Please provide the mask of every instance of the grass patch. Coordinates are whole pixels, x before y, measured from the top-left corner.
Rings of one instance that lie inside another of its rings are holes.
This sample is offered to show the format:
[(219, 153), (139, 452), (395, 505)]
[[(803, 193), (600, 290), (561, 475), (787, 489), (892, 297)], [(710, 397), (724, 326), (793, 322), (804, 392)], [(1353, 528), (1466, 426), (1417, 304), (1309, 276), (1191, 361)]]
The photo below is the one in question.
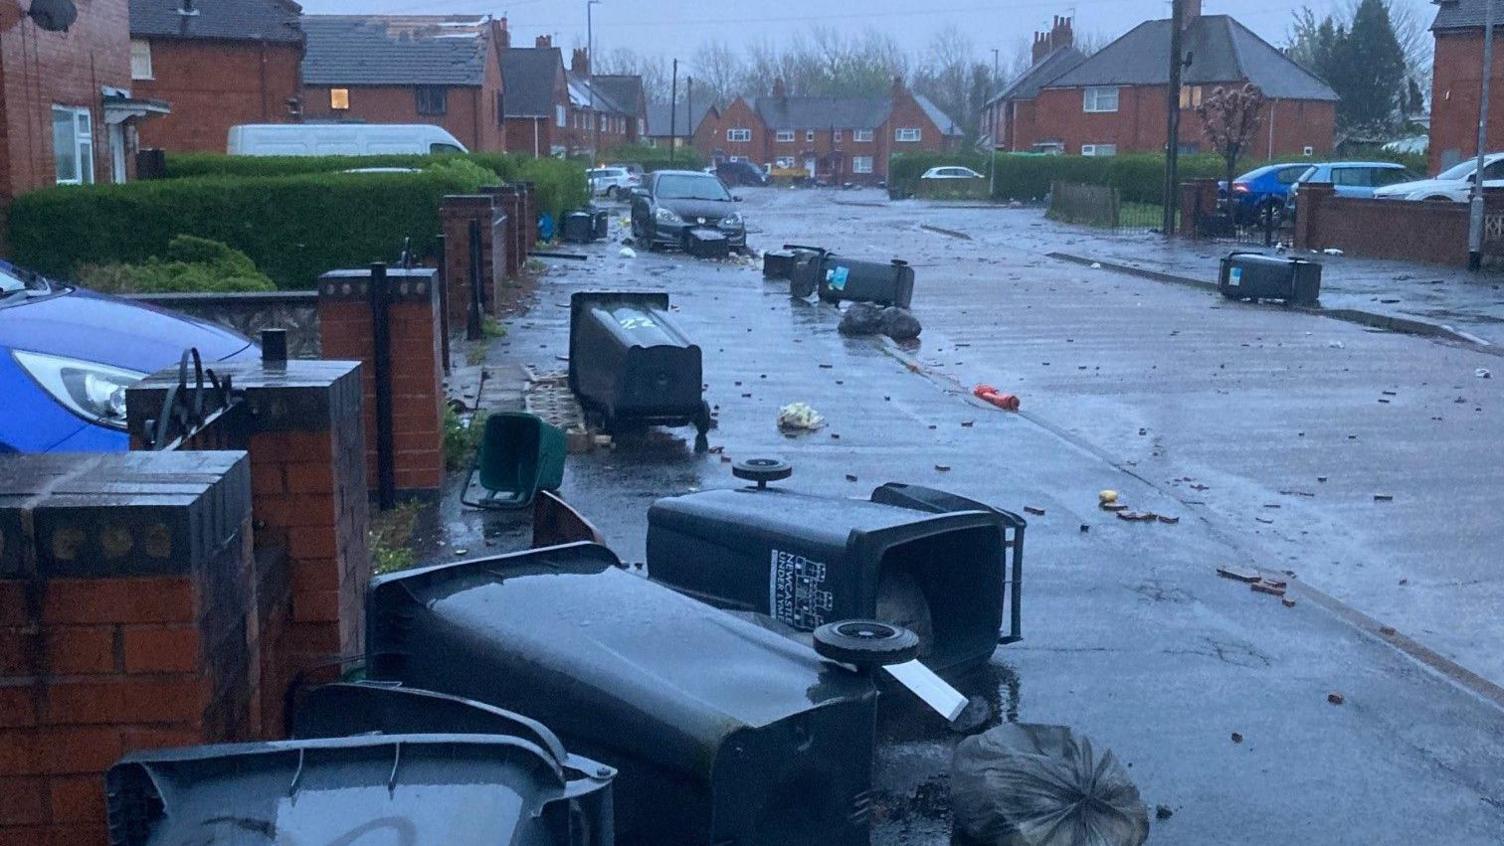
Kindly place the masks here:
[(463, 420), (452, 407), (446, 406), (444, 417), (443, 449), (446, 469), (452, 472), (467, 467), (472, 457), (478, 449), (483, 434), (488, 413), (482, 410), (472, 414), (468, 421)]
[(378, 575), (410, 568), (416, 563), (416, 556), (411, 547), (412, 537), (417, 518), (423, 506), (416, 502), (401, 503), (390, 511), (373, 514), (368, 534), (368, 542), (373, 573)]
[(493, 317), (488, 316), (483, 319), (482, 326), (482, 333), (484, 337), (493, 339), (505, 337), (507, 333), (507, 329), (500, 321)]

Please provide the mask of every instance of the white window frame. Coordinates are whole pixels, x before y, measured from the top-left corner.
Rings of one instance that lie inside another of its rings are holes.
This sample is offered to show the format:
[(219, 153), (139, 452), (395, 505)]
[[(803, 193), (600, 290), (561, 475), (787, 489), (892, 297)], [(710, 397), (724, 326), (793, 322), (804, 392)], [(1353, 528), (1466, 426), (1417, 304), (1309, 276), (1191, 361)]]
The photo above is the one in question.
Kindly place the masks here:
[(1116, 86), (1091, 86), (1083, 88), (1083, 112), (1088, 113), (1115, 113), (1119, 111), (1120, 99), (1120, 89)]
[(555, 121), (557, 126), (561, 128), (566, 128), (568, 124), (567, 107), (560, 104), (555, 104)]
[(873, 172), (873, 166), (874, 162), (872, 156), (854, 156), (851, 160), (853, 174), (869, 174)]
[(894, 138), (895, 142), (902, 142), (907, 143), (918, 142), (922, 140), (922, 129), (915, 127), (901, 127), (895, 129)]
[(1117, 155), (1117, 145), (1115, 144), (1083, 144), (1081, 148), (1081, 155), (1095, 157), (1109, 157)]
[(852, 142), (872, 142), (874, 139), (874, 131), (871, 129), (853, 129), (852, 134)]
[(143, 39), (131, 39), (131, 80), (153, 80), (154, 76), (150, 41)]
[[(52, 105), (55, 175), (57, 184), (68, 185), (94, 184), (94, 162), (93, 115), (87, 107)], [(71, 123), (71, 139), (67, 142), (72, 144), (74, 171), (69, 177), (57, 172), (63, 161), (56, 148), (59, 140), (57, 130), (60, 117)]]
[(729, 142), (751, 142), (751, 129), (742, 127), (735, 127), (727, 130), (726, 139)]
[(795, 159), (791, 156), (780, 156), (775, 159), (775, 164), (778, 168), (787, 169), (795, 167)]
[(833, 129), (833, 142), (841, 142), (843, 139), (843, 129)]
[(778, 142), (793, 142), (795, 139), (795, 135), (793, 130), (776, 130), (775, 141)]
[(815, 130), (811, 129), (807, 129), (805, 134), (805, 138), (806, 142), (813, 142), (815, 139)]

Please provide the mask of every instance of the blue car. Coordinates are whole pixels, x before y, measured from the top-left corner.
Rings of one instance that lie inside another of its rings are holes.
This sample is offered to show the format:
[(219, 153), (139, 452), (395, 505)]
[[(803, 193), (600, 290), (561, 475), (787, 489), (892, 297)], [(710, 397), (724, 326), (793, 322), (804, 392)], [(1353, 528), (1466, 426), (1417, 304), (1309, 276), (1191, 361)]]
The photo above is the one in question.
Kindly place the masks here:
[[(1266, 165), (1246, 172), (1232, 182), (1231, 198), (1234, 220), (1240, 224), (1250, 224), (1258, 222), (1267, 208), (1278, 216), (1283, 213), (1291, 189), (1296, 183), (1313, 165), (1309, 162)], [(1228, 200), (1228, 190), (1226, 180), (1218, 182), (1219, 200), (1225, 204)]]
[(232, 331), (159, 309), (51, 282), (0, 260), (0, 397), (4, 397), (4, 414), (0, 416), (0, 452), (92, 452), (127, 450), (125, 388), (148, 374), (177, 363), (186, 347), (197, 347), (205, 363), (258, 356), (257, 348), (246, 338)]

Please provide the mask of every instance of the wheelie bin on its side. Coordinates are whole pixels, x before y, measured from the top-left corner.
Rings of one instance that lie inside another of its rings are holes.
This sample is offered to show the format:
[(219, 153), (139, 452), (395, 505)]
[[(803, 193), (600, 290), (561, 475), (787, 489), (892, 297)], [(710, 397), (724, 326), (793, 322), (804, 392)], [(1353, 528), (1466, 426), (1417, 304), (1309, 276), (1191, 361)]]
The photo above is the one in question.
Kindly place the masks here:
[(1319, 262), (1297, 257), (1272, 256), (1259, 253), (1234, 252), (1221, 259), (1218, 286), (1221, 294), (1230, 299), (1279, 299), (1297, 305), (1318, 305), (1322, 266)]
[[(557, 490), (562, 483), (567, 447), (564, 433), (535, 415), (521, 412), (496, 412), (486, 418), (481, 442), (462, 499), (463, 504), (480, 508), (518, 509), (529, 507), (538, 491)], [(473, 496), (468, 492), (476, 480), (485, 494)]]

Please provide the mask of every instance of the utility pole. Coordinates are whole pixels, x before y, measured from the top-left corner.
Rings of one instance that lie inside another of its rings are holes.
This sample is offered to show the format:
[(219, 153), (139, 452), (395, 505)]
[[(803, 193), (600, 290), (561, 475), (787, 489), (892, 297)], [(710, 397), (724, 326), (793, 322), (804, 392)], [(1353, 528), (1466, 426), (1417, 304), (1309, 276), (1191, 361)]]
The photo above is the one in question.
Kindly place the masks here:
[[(998, 144), (998, 140), (994, 134), (997, 125), (997, 121), (994, 116), (988, 116), (989, 124), (985, 136), (989, 139), (988, 148), (988, 170), (989, 190), (988, 197), (989, 201), (994, 199), (995, 183), (995, 166)], [(992, 75), (988, 89), (988, 96), (990, 100), (996, 93), (995, 89), (999, 86), (999, 48), (991, 48), (993, 59)], [(989, 113), (984, 105), (984, 116)], [(996, 107), (1002, 107), (1000, 102)]]
[(1176, 209), (1178, 202), (1178, 153), (1180, 98), (1182, 62), (1182, 40), (1183, 0), (1172, 0), (1169, 79), (1167, 97), (1167, 141), (1165, 151), (1165, 180), (1163, 198), (1162, 232), (1167, 237), (1175, 235)]
[(671, 119), (670, 130), (669, 162), (673, 162), (675, 158), (675, 149), (678, 141), (677, 132), (677, 73), (678, 61), (676, 57), (672, 64), (672, 73), (670, 115)]
[(1494, 0), (1485, 0), (1484, 36), (1481, 93), (1477, 130), (1476, 160), (1469, 218), (1469, 251), (1468, 268), (1475, 271), (1481, 268), (1485, 205), (1483, 193), (1483, 179), (1487, 138), (1487, 130), (1494, 35)]
[(593, 40), (593, 6), (599, 4), (602, 0), (587, 0), (587, 26), (586, 77), (592, 126), (592, 146), (595, 156), (599, 159), (600, 123), (599, 115), (596, 110), (594, 85), (593, 80), (593, 63), (594, 59)]
[(692, 76), (686, 76), (686, 131), (687, 145), (692, 148), (694, 128), (693, 113), (693, 80)]

